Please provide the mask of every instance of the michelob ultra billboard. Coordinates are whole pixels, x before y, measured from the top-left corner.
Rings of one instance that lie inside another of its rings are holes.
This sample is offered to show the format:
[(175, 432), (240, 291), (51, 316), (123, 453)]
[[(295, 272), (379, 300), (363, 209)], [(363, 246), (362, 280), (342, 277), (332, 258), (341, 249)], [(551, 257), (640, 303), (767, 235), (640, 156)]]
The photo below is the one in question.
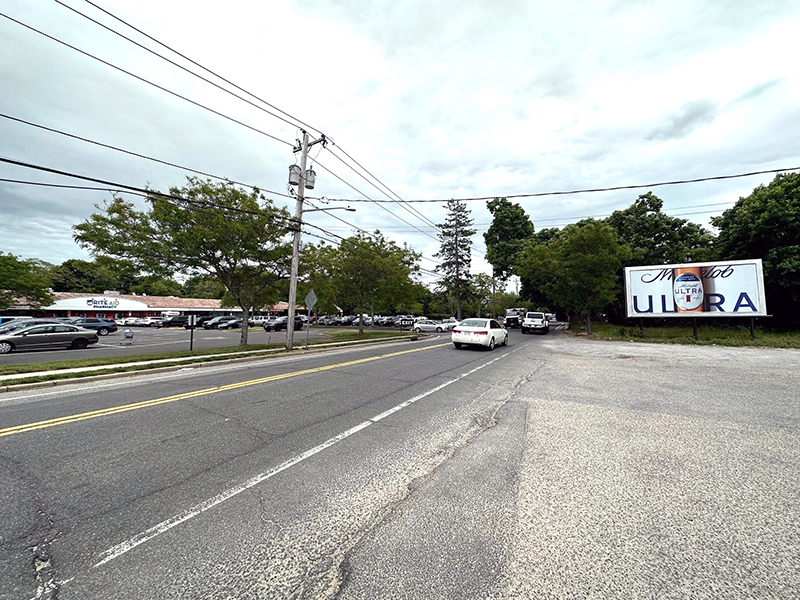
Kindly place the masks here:
[(744, 316), (748, 317), (767, 316), (763, 279), (762, 263), (760, 259), (752, 260), (631, 267), (625, 268), (627, 317), (715, 316)]

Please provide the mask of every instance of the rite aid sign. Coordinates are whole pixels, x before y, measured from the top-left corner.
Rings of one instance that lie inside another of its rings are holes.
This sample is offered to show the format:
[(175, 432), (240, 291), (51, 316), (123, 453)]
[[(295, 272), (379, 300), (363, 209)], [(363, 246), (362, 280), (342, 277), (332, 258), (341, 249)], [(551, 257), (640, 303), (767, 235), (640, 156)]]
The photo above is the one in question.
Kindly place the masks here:
[(641, 317), (706, 316), (744, 316), (748, 317), (767, 316), (763, 279), (762, 263), (760, 259), (740, 261), (629, 267), (625, 269), (626, 305), (628, 317)]
[(92, 297), (78, 297), (59, 300), (47, 308), (53, 310), (88, 311), (146, 311), (151, 309), (146, 303), (123, 298), (105, 297), (90, 296)]

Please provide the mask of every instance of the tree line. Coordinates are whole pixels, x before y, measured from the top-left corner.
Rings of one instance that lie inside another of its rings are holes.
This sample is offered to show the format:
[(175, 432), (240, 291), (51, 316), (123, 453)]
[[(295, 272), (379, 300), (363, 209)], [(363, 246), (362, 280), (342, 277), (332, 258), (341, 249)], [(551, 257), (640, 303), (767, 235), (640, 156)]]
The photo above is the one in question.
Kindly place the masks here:
[(585, 219), (561, 229), (547, 228), (534, 233), (533, 224), (521, 208), (503, 198), (490, 201), (488, 207), (495, 217), (486, 235), (487, 255), (497, 277), (503, 279), (516, 274), (521, 280), (521, 299), (537, 307), (561, 311), (575, 324), (582, 319), (590, 332), (592, 318), (603, 317), (609, 320), (622, 320), (625, 316), (622, 269), (629, 266), (749, 259), (762, 259), (767, 306), (777, 326), (798, 326), (800, 322), (800, 174), (778, 174), (770, 184), (758, 186), (749, 196), (740, 198), (733, 207), (711, 220), (716, 234), (692, 222), (662, 213), (663, 201), (651, 192), (640, 195), (627, 209), (615, 211), (607, 219)]
[[(621, 273), (625, 266), (762, 258), (768, 307), (780, 322), (798, 322), (800, 291), (800, 174), (778, 175), (768, 186), (760, 186), (712, 222), (717, 234), (687, 220), (663, 214), (663, 201), (650, 192), (640, 195), (631, 206), (604, 219), (586, 219), (565, 227), (537, 230), (522, 206), (497, 197), (486, 204), (493, 218), (484, 238), (493, 275), (471, 273), (471, 243), (476, 232), (465, 202), (448, 201), (446, 222), (439, 224), (438, 281), (432, 288), (420, 283), (420, 255), (407, 245), (389, 241), (380, 231), (355, 233), (337, 243), (321, 240), (301, 245), (298, 299), (314, 288), (320, 313), (381, 314), (407, 313), (457, 317), (496, 314), (519, 304), (568, 316), (574, 324), (604, 315), (611, 320), (625, 317)], [(183, 188), (171, 188), (168, 195), (151, 192), (144, 210), (116, 196), (74, 229), (74, 240), (93, 255), (93, 261), (71, 259), (57, 266), (0, 252), (0, 310), (22, 297), (35, 306), (52, 302), (50, 291), (101, 293), (112, 289), (121, 293), (219, 298), (224, 306), (240, 307), (246, 316), (287, 298), (292, 246), (288, 235), (300, 224), (256, 189), (245, 191), (230, 184), (190, 178)], [(505, 288), (512, 275), (520, 278), (520, 293), (508, 293)], [(248, 340), (244, 326), (242, 344)]]

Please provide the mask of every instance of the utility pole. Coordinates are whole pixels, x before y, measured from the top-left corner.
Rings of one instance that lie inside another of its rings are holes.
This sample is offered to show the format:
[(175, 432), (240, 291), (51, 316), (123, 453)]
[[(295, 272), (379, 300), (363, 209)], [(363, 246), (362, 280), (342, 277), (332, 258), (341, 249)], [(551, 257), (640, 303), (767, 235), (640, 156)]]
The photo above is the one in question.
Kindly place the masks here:
[(285, 346), (287, 351), (291, 351), (293, 347), (294, 323), (296, 308), (297, 285), (299, 268), (299, 255), (301, 236), (301, 228), (306, 177), (306, 166), (308, 150), (308, 133), (304, 131), (303, 136), (300, 170), (301, 175), (298, 187), (295, 215), (295, 228), (293, 242), (293, 249), (290, 278), (289, 301)]
[(456, 267), (456, 282), (457, 304), (457, 320), (461, 321), (462, 314), (461, 291), (460, 268), (460, 259), (459, 234), (459, 224), (456, 219), (455, 236), (455, 245)]

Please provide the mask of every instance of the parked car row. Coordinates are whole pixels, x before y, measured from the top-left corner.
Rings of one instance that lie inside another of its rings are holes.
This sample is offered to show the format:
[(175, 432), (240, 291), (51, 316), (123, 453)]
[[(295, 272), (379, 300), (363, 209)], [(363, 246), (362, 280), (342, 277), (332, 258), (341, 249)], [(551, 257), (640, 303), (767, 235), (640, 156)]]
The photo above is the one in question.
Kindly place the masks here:
[(0, 331), (0, 354), (5, 354), (17, 350), (53, 348), (70, 348), (81, 349), (98, 342), (100, 330), (95, 331), (78, 325), (52, 320), (48, 322), (44, 319), (31, 319), (15, 323), (11, 323)]

